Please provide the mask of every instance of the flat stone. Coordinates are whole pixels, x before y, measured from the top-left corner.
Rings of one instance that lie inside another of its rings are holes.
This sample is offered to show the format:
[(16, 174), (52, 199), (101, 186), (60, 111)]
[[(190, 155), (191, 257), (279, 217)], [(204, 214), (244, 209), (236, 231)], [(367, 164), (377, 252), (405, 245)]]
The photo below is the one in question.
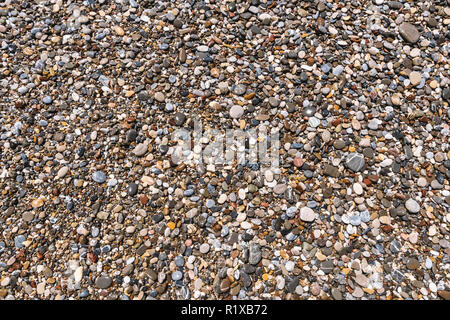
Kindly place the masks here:
[(286, 191), (287, 187), (287, 185), (285, 184), (277, 184), (273, 189), (274, 193), (277, 194), (282, 194)]
[(328, 274), (332, 272), (334, 268), (334, 264), (333, 261), (329, 260), (326, 260), (321, 263), (320, 267), (325, 274)]
[(337, 167), (327, 164), (325, 164), (324, 169), (324, 174), (328, 176), (330, 176), (336, 178), (339, 176), (339, 171)]
[(137, 156), (143, 156), (148, 150), (148, 146), (146, 144), (142, 143), (140, 143), (133, 149), (132, 153)]
[(273, 97), (270, 97), (269, 99), (269, 103), (271, 107), (278, 107), (280, 103), (280, 102), (277, 98)]
[(98, 183), (104, 183), (106, 181), (106, 177), (105, 173), (104, 173), (100, 171), (95, 171), (92, 176), (93, 180)]
[(310, 208), (306, 207), (304, 207), (300, 209), (300, 219), (303, 221), (307, 222), (311, 222), (315, 220), (315, 216), (316, 216), (315, 212)]
[(357, 195), (361, 195), (363, 192), (363, 187), (360, 185), (362, 184), (356, 183), (354, 184), (353, 185), (353, 190)]
[(205, 45), (201, 45), (197, 47), (197, 51), (202, 52), (208, 52), (209, 48), (209, 47)]
[(407, 42), (412, 43), (416, 43), (420, 37), (420, 33), (419, 32), (415, 26), (409, 23), (405, 22), (404, 22), (400, 24), (399, 29), (400, 34)]
[(362, 154), (356, 153), (352, 153), (348, 155), (346, 159), (346, 164), (347, 168), (355, 172), (359, 172), (364, 167), (365, 163), (364, 157)]
[(249, 263), (252, 265), (256, 265), (261, 261), (262, 257), (261, 248), (260, 250), (260, 245), (256, 243), (251, 243), (249, 247)]
[(340, 140), (335, 140), (333, 144), (334, 148), (338, 149), (339, 150), (343, 149), (346, 145), (344, 141)]
[(32, 212), (28, 211), (24, 213), (23, 213), (22, 217), (25, 222), (29, 222), (33, 220), (34, 218), (34, 214)]
[(418, 72), (414, 71), (410, 73), (409, 77), (410, 81), (413, 86), (416, 86), (420, 84), (422, 80), (422, 77), (420, 73)]
[(359, 298), (363, 297), (364, 293), (364, 292), (360, 287), (356, 287), (352, 294), (354, 297)]
[(200, 247), (199, 249), (202, 254), (205, 254), (209, 252), (210, 248), (209, 244), (207, 243), (203, 243)]
[(298, 168), (302, 166), (304, 164), (304, 160), (300, 157), (295, 157), (293, 161), (294, 166)]
[(97, 287), (101, 289), (105, 289), (109, 288), (112, 285), (113, 279), (107, 276), (101, 276), (97, 278), (95, 283)]
[(60, 178), (66, 177), (65, 176), (68, 172), (69, 171), (69, 167), (67, 166), (63, 166), (65, 167), (60, 168), (57, 173), (57, 177)]
[(420, 263), (417, 259), (413, 258), (409, 258), (406, 265), (408, 269), (413, 270), (415, 270), (419, 268), (420, 267)]
[(426, 187), (428, 184), (427, 179), (423, 177), (420, 177), (417, 181), (417, 185), (420, 187)]
[(185, 114), (181, 113), (182, 112), (177, 112), (174, 117), (175, 124), (178, 126), (179, 126), (183, 125), (186, 119), (186, 118)]
[(331, 291), (332, 297), (336, 300), (342, 300), (342, 294), (338, 289), (334, 288)]
[(163, 102), (165, 101), (165, 97), (163, 93), (161, 92), (156, 92), (154, 98), (155, 96), (155, 99), (159, 102)]
[(245, 93), (247, 89), (245, 85), (243, 84), (240, 84), (236, 85), (233, 91), (235, 94), (240, 96), (245, 94)]
[(233, 105), (230, 110), (230, 114), (231, 118), (236, 119), (237, 119), (243, 116), (244, 110), (241, 106), (237, 105)]
[(45, 284), (46, 286), (45, 282), (42, 282), (38, 284), (36, 288), (37, 293), (38, 295), (42, 295), (44, 293), (45, 289)]
[(420, 206), (415, 200), (410, 198), (405, 202), (405, 206), (407, 210), (411, 213), (418, 213), (420, 210)]
[(222, 293), (227, 292), (229, 291), (231, 283), (229, 279), (227, 278), (226, 278), (222, 280), (220, 284), (220, 290)]
[(171, 276), (173, 281), (178, 281), (182, 279), (183, 277), (183, 273), (180, 271), (175, 271)]
[(379, 125), (378, 119), (373, 119), (368, 122), (368, 127), (372, 130), (376, 130), (378, 129), (378, 125)]
[(361, 287), (366, 288), (369, 286), (369, 280), (366, 276), (362, 274), (358, 274), (355, 278), (356, 283), (361, 286)]

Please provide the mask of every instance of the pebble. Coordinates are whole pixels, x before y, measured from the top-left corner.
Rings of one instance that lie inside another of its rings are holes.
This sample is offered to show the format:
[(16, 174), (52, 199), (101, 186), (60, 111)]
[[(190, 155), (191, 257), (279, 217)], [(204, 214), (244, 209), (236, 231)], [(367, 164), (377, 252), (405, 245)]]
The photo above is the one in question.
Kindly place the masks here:
[(356, 183), (354, 184), (353, 185), (353, 192), (354, 190), (355, 194), (360, 195), (363, 193), (363, 189), (361, 185), (362, 184)]
[(200, 248), (200, 252), (204, 254), (208, 253), (210, 249), (210, 248), (209, 244), (205, 243), (201, 245)]
[(276, 186), (275, 184), (274, 190), (273, 188), (274, 193), (279, 195), (284, 193), (286, 191), (287, 187), (285, 184), (277, 184)]
[(300, 209), (300, 219), (303, 221), (307, 222), (311, 222), (315, 220), (315, 212), (311, 209), (307, 207), (304, 207)]
[(165, 101), (165, 97), (163, 93), (161, 92), (156, 92), (155, 95), (155, 99), (159, 102), (163, 102)]
[(36, 287), (36, 291), (38, 295), (40, 295), (44, 294), (45, 290), (45, 284), (46, 286), (45, 282), (43, 282), (39, 283)]
[(132, 182), (132, 183), (129, 184), (127, 190), (128, 195), (133, 196), (137, 194), (138, 190), (138, 186), (137, 184)]
[(399, 30), (400, 34), (407, 42), (411, 43), (415, 43), (419, 40), (420, 34), (416, 27), (410, 23), (406, 22), (404, 22), (399, 25)]
[(65, 166), (63, 167), (62, 167), (58, 170), (57, 175), (58, 178), (62, 178), (65, 177), (69, 170), (69, 167)]
[(100, 171), (96, 171), (92, 174), (92, 178), (95, 182), (100, 183), (104, 183), (106, 181), (106, 177), (105, 173), (104, 173)]
[(180, 126), (184, 124), (186, 119), (186, 118), (185, 114), (181, 113), (182, 112), (178, 112), (175, 114), (174, 121), (175, 119), (175, 124), (178, 126)]
[(405, 202), (405, 206), (407, 210), (411, 213), (418, 213), (420, 210), (420, 205), (413, 199), (409, 199)]
[(378, 120), (376, 119), (372, 119), (374, 120), (370, 120), (368, 124), (368, 127), (372, 130), (378, 130)]
[(235, 105), (231, 107), (230, 111), (230, 115), (233, 119), (237, 119), (241, 118), (244, 112), (243, 108), (242, 107), (238, 105)]
[(147, 152), (148, 148), (144, 143), (141, 143), (137, 145), (136, 146), (133, 151), (132, 151), (134, 155), (138, 156), (142, 156)]
[(409, 78), (413, 86), (416, 86), (420, 84), (422, 80), (422, 77), (420, 73), (415, 71), (414, 71), (410, 73)]
[(172, 273), (172, 277), (171, 275), (173, 281), (178, 281), (182, 279), (183, 277), (183, 273), (180, 271), (174, 271), (176, 272)]
[(112, 278), (105, 276), (101, 276), (96, 279), (95, 284), (99, 289), (105, 289), (109, 288), (112, 284), (113, 281)]
[(358, 153), (352, 153), (348, 155), (346, 159), (346, 164), (349, 169), (355, 172), (359, 172), (364, 167), (365, 163), (364, 156)]
[(262, 258), (262, 254), (260, 249), (260, 245), (253, 243), (249, 245), (249, 263), (252, 265), (257, 265), (260, 261)]

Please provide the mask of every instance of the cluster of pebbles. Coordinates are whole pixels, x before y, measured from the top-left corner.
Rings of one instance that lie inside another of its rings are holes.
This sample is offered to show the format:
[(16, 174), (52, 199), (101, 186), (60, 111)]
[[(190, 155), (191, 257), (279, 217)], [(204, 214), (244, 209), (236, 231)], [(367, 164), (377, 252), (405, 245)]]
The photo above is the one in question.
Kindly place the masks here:
[[(448, 1), (324, 0), (296, 1), (247, 0), (160, 1), (146, 0), (48, 0), (26, 1), (0, 0), (0, 299), (442, 299), (450, 299), (449, 223), (450, 219), (449, 76), (450, 5)], [(279, 167), (270, 169), (249, 161), (230, 165), (174, 163), (171, 159), (175, 144), (170, 134), (180, 128), (193, 128), (195, 115), (206, 126), (223, 132), (235, 128), (245, 130), (262, 126), (279, 133)]]

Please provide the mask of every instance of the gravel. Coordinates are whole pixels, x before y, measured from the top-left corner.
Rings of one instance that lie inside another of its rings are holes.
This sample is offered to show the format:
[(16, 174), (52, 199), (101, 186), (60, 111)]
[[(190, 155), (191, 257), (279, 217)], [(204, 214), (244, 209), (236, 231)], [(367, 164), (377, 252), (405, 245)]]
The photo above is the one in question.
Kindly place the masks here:
[[(449, 121), (449, 42), (450, 8), (447, 1), (432, 1), (170, 1), (22, 1), (0, 0), (0, 101), (0, 206), (0, 300), (28, 299), (59, 300), (151, 300), (155, 299), (284, 300), (434, 300), (450, 298), (449, 269), (450, 174)], [(247, 134), (223, 147), (230, 132)]]

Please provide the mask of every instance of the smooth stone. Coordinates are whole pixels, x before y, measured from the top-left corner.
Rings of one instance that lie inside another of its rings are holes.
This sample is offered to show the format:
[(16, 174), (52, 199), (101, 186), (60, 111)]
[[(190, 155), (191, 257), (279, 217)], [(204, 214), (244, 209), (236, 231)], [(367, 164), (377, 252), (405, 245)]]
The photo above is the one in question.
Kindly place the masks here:
[(5, 278), (1, 281), (0, 286), (7, 287), (10, 283), (10, 279), (11, 278), (7, 277)]
[(401, 25), (400, 23), (399, 30), (400, 34), (407, 42), (412, 43), (416, 43), (420, 37), (420, 33), (419, 32), (415, 26), (409, 23), (405, 22), (404, 21)]
[(282, 194), (286, 191), (287, 187), (287, 185), (285, 184), (277, 184), (273, 189), (274, 193), (279, 195)]
[(43, 98), (43, 102), (46, 104), (50, 104), (54, 101), (53, 100), (51, 96), (46, 96)]
[(300, 209), (300, 219), (303, 221), (307, 222), (311, 222), (315, 220), (315, 216), (316, 216), (315, 212), (310, 208), (306, 207), (304, 207)]
[(335, 140), (333, 143), (333, 147), (339, 150), (343, 149), (346, 145), (344, 141), (340, 140)]
[(269, 101), (270, 106), (275, 107), (279, 107), (277, 106), (281, 103), (280, 102), (277, 98), (274, 97), (270, 97), (268, 103)]
[(106, 181), (106, 177), (105, 173), (104, 173), (100, 171), (97, 171), (93, 173), (92, 177), (95, 182), (100, 183), (104, 183)]
[(238, 96), (244, 95), (244, 93), (245, 93), (247, 89), (245, 85), (243, 84), (240, 84), (236, 85), (233, 91), (236, 95), (240, 95)]
[(202, 246), (201, 244), (199, 249), (202, 254), (204, 254), (208, 253), (210, 249), (210, 245), (207, 243), (203, 243)]
[(368, 122), (368, 127), (372, 130), (377, 130), (378, 128), (379, 122), (378, 124), (378, 119), (373, 119)]
[(346, 159), (346, 166), (351, 170), (355, 172), (359, 172), (364, 167), (365, 163), (364, 157), (362, 154), (356, 153), (352, 153), (348, 155)]
[(274, 178), (273, 172), (271, 170), (267, 170), (264, 172), (264, 176), (267, 182), (272, 182)]
[(38, 284), (36, 288), (37, 293), (38, 295), (42, 295), (45, 291), (45, 282), (42, 282)]
[(322, 140), (326, 143), (330, 141), (331, 137), (331, 133), (327, 130), (326, 130), (322, 132), (321, 136)]
[(427, 179), (423, 177), (420, 177), (417, 181), (417, 185), (420, 187), (424, 187), (428, 185)]
[(405, 202), (405, 206), (407, 210), (411, 213), (418, 213), (420, 210), (420, 206), (415, 200), (410, 198)]
[(180, 271), (174, 271), (176, 272), (172, 273), (172, 277), (171, 275), (173, 281), (177, 281), (182, 279), (183, 277), (183, 273)]
[(14, 241), (15, 242), (15, 246), (18, 248), (22, 248), (24, 246), (23, 243), (26, 239), (27, 238), (23, 235), (20, 235), (16, 237)]
[(57, 176), (58, 178), (62, 178), (68, 173), (69, 169), (69, 167), (65, 166), (61, 168), (60, 168), (58, 172), (57, 171)]
[(105, 289), (109, 288), (112, 285), (113, 279), (107, 276), (101, 276), (97, 278), (95, 283), (97, 287), (101, 289)]
[(127, 191), (128, 195), (133, 196), (137, 194), (138, 189), (138, 185), (136, 183), (132, 182), (133, 183), (130, 183), (127, 189)]
[(132, 153), (137, 156), (143, 156), (147, 151), (148, 150), (148, 146), (145, 144), (144, 143), (140, 143), (133, 149)]
[(313, 128), (315, 128), (319, 126), (320, 125), (320, 121), (319, 119), (315, 117), (311, 117), (308, 121), (308, 124)]
[(175, 124), (178, 126), (179, 126), (183, 125), (186, 119), (186, 118), (185, 114), (181, 113), (182, 112), (177, 112), (174, 117)]
[(231, 118), (236, 119), (240, 118), (243, 114), (244, 113), (244, 109), (241, 106), (237, 105), (233, 105), (230, 110), (230, 114)]
[(415, 270), (419, 268), (420, 267), (420, 263), (417, 259), (413, 258), (409, 258), (406, 264), (407, 268), (411, 270)]
[(28, 211), (22, 214), (24, 215), (22, 217), (25, 222), (29, 222), (33, 220), (34, 216), (33, 212)]
[(156, 93), (155, 94), (155, 99), (159, 102), (163, 102), (165, 101), (165, 97), (163, 93), (162, 92), (158, 92)]
[(181, 267), (183, 267), (185, 263), (185, 261), (183, 257), (182, 256), (178, 256), (174, 258), (174, 264), (175, 262), (176, 266)]
[(415, 71), (414, 71), (410, 73), (409, 76), (410, 81), (413, 86), (416, 86), (420, 84), (422, 80), (422, 77), (420, 73)]
[(201, 45), (197, 47), (197, 51), (202, 52), (208, 52), (209, 48), (209, 47), (205, 45)]
[(336, 300), (342, 300), (342, 294), (338, 289), (334, 288), (331, 291), (332, 297)]
[(353, 190), (357, 195), (361, 195), (363, 192), (363, 187), (360, 185), (362, 184), (356, 183), (354, 184), (353, 185)]
[(320, 267), (325, 274), (328, 274), (332, 272), (334, 268), (334, 264), (333, 261), (329, 260), (326, 260), (321, 263)]
[(354, 215), (350, 217), (350, 221), (349, 221), (351, 225), (355, 226), (359, 226), (361, 224), (361, 220), (362, 220), (360, 216), (358, 215)]
[(304, 164), (304, 160), (300, 157), (295, 157), (293, 161), (294, 166), (298, 168), (302, 166)]
[(288, 261), (287, 263), (286, 261), (285, 267), (288, 272), (292, 272), (294, 270), (295, 264), (293, 261)]
[(355, 278), (356, 283), (362, 287), (367, 288), (369, 284), (369, 280), (366, 276), (362, 274), (358, 274)]
[(130, 129), (129, 131), (128, 129), (126, 136), (126, 140), (129, 142), (134, 142), (136, 140), (137, 136), (138, 135), (136, 130), (132, 129)]

